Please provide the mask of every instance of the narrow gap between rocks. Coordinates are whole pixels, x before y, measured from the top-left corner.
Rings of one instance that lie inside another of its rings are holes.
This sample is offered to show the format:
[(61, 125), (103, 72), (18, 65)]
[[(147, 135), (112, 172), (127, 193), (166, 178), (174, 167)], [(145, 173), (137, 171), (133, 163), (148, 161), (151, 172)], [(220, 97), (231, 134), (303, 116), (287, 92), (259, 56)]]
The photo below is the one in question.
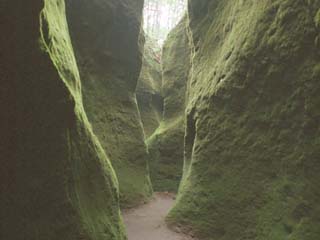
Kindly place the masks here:
[[(179, 109), (174, 109), (175, 105), (167, 101), (169, 89), (165, 89), (164, 77), (169, 77), (162, 71), (166, 71), (162, 56), (167, 54), (168, 50), (164, 49), (170, 40), (166, 37), (178, 24), (186, 13), (187, 0), (145, 0), (143, 13), (144, 17), (144, 32), (145, 44), (142, 68), (138, 82), (137, 91), (137, 98), (139, 109), (141, 115), (150, 155), (150, 159), (149, 164), (150, 168), (151, 182), (155, 191), (156, 191), (148, 202), (131, 209), (124, 209), (123, 214), (129, 240), (185, 240), (193, 238), (189, 235), (185, 235), (178, 227), (169, 227), (165, 220), (169, 212), (174, 205), (176, 195), (182, 174), (183, 163), (183, 148), (178, 149), (180, 160), (171, 166), (165, 162), (165, 158), (175, 161), (175, 156), (165, 152), (167, 147), (164, 143), (168, 137), (167, 131), (173, 132), (177, 131), (176, 127), (167, 127), (173, 124), (177, 119), (167, 115), (172, 111), (179, 111)], [(166, 169), (172, 172), (176, 171), (175, 176), (165, 176), (160, 171)], [(180, 126), (180, 142), (177, 143), (182, 145), (184, 141), (182, 134), (184, 126)], [(175, 81), (175, 79), (170, 79), (170, 81)], [(181, 121), (177, 124), (183, 124)]]
[(0, 45), (0, 107), (1, 111), (0, 170), (0, 238), (6, 240), (183, 240), (195, 238), (202, 240), (320, 240), (320, 234), (320, 94), (320, 0), (314, 0), (93, 0), (37, 0), (31, 1), (1, 0), (0, 15), (1, 30)]

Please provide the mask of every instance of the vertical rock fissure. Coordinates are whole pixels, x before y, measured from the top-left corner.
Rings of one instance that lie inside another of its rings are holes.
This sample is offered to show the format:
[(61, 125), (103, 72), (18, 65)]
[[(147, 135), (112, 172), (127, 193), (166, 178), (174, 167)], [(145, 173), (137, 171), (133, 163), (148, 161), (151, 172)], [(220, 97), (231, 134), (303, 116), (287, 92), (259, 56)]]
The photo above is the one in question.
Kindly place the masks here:
[(184, 162), (185, 166), (184, 167), (184, 171), (187, 172), (191, 162), (194, 149), (195, 140), (196, 136), (196, 122), (194, 118), (195, 111), (193, 108), (192, 110), (187, 116), (186, 127), (185, 140), (185, 144)]

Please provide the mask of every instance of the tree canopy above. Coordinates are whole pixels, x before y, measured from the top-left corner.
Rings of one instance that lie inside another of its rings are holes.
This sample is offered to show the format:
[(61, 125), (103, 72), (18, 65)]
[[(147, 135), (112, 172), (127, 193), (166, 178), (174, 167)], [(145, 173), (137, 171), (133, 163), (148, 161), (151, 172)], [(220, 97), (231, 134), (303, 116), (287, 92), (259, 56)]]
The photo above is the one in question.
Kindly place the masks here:
[(187, 2), (186, 0), (145, 0), (144, 15), (144, 29), (147, 35), (157, 41), (161, 45), (162, 45), (167, 35), (172, 28), (176, 25), (183, 15), (186, 10)]

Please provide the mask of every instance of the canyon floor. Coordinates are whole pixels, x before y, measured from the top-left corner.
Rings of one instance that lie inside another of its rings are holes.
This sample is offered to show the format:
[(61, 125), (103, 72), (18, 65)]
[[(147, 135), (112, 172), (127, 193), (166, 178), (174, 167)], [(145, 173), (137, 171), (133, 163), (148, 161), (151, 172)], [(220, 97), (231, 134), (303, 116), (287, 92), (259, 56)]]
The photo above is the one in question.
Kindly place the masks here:
[(155, 193), (153, 199), (148, 203), (133, 209), (128, 210), (124, 211), (124, 220), (127, 230), (128, 240), (189, 240), (193, 239), (193, 238), (182, 233), (173, 231), (174, 230), (169, 229), (165, 222), (165, 218), (169, 211), (172, 207), (174, 203), (174, 195), (165, 193)]

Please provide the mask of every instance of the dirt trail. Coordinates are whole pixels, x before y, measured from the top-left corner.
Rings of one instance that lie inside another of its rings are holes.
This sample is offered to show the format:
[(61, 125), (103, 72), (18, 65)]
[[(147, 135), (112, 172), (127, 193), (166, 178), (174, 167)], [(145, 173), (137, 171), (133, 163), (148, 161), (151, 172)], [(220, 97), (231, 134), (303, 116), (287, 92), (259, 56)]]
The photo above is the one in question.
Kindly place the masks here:
[(194, 238), (192, 238), (181, 233), (177, 233), (169, 229), (166, 225), (164, 219), (167, 214), (174, 203), (174, 198), (170, 195), (162, 193), (156, 193), (153, 198), (153, 200), (148, 203), (137, 208), (131, 210), (125, 211), (123, 215), (126, 227), (127, 228), (128, 240), (190, 240)]

